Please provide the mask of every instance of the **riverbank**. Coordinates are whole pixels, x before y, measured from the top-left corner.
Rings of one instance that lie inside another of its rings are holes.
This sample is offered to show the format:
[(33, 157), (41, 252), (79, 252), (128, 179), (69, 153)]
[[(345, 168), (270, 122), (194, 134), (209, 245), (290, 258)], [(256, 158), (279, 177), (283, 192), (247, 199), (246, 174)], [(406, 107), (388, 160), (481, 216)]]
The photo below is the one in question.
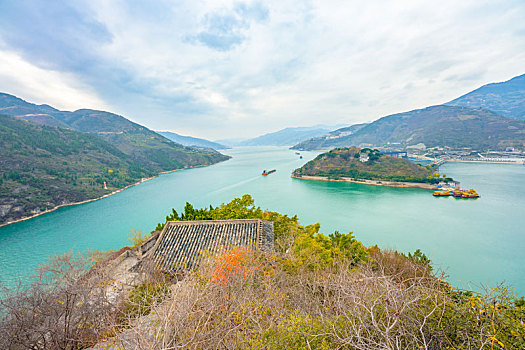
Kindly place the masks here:
[(147, 178), (142, 178), (141, 180), (117, 190), (99, 197), (88, 199), (83, 201), (64, 204), (62, 204), (35, 214), (30, 216), (28, 216), (15, 220), (9, 221), (0, 225), (2, 227), (34, 218), (57, 210), (64, 207), (74, 206), (96, 201), (105, 198), (109, 197), (127, 189), (165, 174), (177, 171), (188, 169), (204, 167), (211, 165), (207, 164), (205, 165), (201, 165), (183, 168), (177, 169), (161, 172), (157, 175)]
[(383, 181), (363, 179), (354, 179), (343, 177), (336, 179), (331, 179), (327, 177), (317, 176), (299, 176), (293, 175), (290, 177), (298, 179), (316, 181), (323, 181), (344, 182), (348, 182), (368, 185), (389, 187), (412, 188), (430, 189), (431, 190), (436, 189), (435, 185), (424, 183), (401, 182), (389, 181)]
[(448, 162), (469, 163), (479, 163), (500, 164), (508, 164), (521, 165), (525, 165), (525, 159), (524, 161), (514, 160), (505, 161), (487, 160), (473, 160), (453, 159), (448, 159), (444, 162)]

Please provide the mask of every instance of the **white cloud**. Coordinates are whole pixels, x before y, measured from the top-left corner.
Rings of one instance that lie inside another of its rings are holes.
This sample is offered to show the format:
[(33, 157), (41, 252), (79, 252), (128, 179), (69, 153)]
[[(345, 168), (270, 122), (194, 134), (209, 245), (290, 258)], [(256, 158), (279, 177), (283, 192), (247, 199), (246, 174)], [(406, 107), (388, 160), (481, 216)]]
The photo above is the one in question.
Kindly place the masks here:
[[(255, 135), (288, 126), (300, 125), (350, 123), (369, 121), (388, 114), (445, 102), (489, 82), (505, 80), (524, 72), (525, 52), (525, 3), (518, 1), (454, 1), (424, 2), (408, 0), (374, 1), (338, 1), (308, 2), (298, 0), (248, 1), (133, 2), (97, 0), (84, 3), (112, 37), (94, 49), (99, 65), (119, 67), (127, 76), (117, 97), (103, 96), (119, 111), (138, 122), (157, 129), (183, 130), (187, 133), (213, 138)], [(40, 102), (47, 97), (63, 95), (51, 91), (39, 97)], [(247, 18), (241, 18), (240, 6), (249, 9)], [(133, 102), (138, 94), (150, 102)], [(211, 35), (202, 40), (195, 40), (203, 32)], [(132, 82), (133, 92), (126, 90), (128, 81)]]
[(80, 83), (70, 74), (54, 71), (42, 69), (26, 61), (14, 52), (0, 50), (0, 91), (12, 94), (37, 104), (48, 104), (60, 109), (69, 110), (74, 110), (82, 108), (105, 109), (111, 109), (108, 105), (93, 92), (91, 88)]

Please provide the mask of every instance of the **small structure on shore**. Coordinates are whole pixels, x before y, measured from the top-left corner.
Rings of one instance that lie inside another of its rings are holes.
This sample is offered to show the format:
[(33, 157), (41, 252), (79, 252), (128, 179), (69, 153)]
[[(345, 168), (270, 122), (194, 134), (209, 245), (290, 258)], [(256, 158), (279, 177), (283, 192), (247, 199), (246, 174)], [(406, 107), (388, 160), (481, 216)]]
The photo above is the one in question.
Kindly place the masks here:
[(206, 254), (214, 255), (235, 247), (242, 247), (255, 250), (268, 251), (273, 250), (274, 242), (274, 232), (273, 223), (258, 219), (242, 219), (240, 220), (216, 220), (194, 221), (174, 221), (168, 222), (156, 240), (155, 244), (148, 253), (148, 260), (152, 261), (157, 269), (167, 272), (177, 272), (195, 268)]

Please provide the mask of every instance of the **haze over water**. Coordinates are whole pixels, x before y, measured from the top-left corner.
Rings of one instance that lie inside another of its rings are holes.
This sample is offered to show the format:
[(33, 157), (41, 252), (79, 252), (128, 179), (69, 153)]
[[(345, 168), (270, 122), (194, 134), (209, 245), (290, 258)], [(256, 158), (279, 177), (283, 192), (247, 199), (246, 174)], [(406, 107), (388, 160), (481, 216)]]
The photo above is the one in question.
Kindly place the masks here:
[[(352, 231), (366, 245), (378, 245), (382, 248), (394, 248), (405, 253), (419, 248), (432, 259), (436, 268), (445, 270), (450, 276), (448, 280), (456, 286), (476, 288), (480, 285), (505, 281), (513, 285), (519, 294), (525, 294), (525, 271), (522, 266), (525, 259), (525, 217), (523, 213), (525, 189), (521, 184), (525, 171), (525, 166), (501, 164), (477, 164), (449, 163), (441, 167), (441, 172), (461, 182), (464, 187), (476, 189), (482, 197), (476, 200), (462, 200), (451, 198), (434, 198), (428, 190), (379, 187), (347, 183), (305, 181), (290, 178), (291, 172), (315, 156), (314, 152), (301, 152), (303, 159), (285, 147), (244, 147), (223, 152), (234, 156), (231, 160), (208, 167), (187, 170), (166, 174), (105, 199), (77, 206), (69, 207), (26, 221), (0, 228), (0, 281), (11, 284), (19, 277), (25, 278), (50, 255), (70, 251), (117, 249), (128, 244), (130, 230), (150, 231), (174, 208), (180, 211), (187, 200), (196, 206), (218, 205), (246, 193), (251, 194), (262, 208), (299, 216), (302, 224), (321, 222), (321, 231), (328, 234), (336, 230), (344, 232)], [(264, 177), (259, 175), (263, 169), (277, 169), (277, 173)]]

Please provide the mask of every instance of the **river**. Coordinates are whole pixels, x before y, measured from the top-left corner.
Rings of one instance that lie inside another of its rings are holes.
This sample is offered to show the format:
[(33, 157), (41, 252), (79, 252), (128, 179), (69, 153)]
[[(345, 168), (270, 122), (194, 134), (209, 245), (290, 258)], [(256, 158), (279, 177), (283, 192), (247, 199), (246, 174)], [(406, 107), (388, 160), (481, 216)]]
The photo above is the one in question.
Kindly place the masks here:
[[(285, 147), (243, 147), (224, 151), (233, 159), (208, 167), (191, 169), (165, 174), (107, 198), (81, 205), (68, 207), (25, 221), (0, 228), (0, 280), (10, 286), (19, 278), (26, 279), (36, 267), (54, 254), (73, 251), (117, 249), (128, 244), (129, 231), (136, 230), (149, 233), (174, 208), (181, 210), (187, 200), (197, 206), (218, 205), (248, 192), (260, 207), (275, 211), (298, 215), (302, 224), (321, 222), (321, 231), (328, 234), (334, 231), (353, 232), (364, 244), (396, 249), (403, 252), (413, 251), (419, 248), (433, 261), (435, 268), (446, 272), (450, 282), (456, 286), (477, 289), (484, 285), (505, 282), (512, 285), (520, 295), (525, 295), (525, 199), (525, 166), (501, 164), (480, 164), (448, 163), (441, 167), (441, 172), (480, 192), (481, 198), (474, 200), (463, 200), (451, 198), (434, 198), (429, 190), (380, 187), (348, 183), (308, 181), (290, 178), (291, 172), (316, 156), (315, 152), (301, 152), (303, 159)], [(277, 169), (276, 173), (266, 176), (259, 175), (263, 169)]]

